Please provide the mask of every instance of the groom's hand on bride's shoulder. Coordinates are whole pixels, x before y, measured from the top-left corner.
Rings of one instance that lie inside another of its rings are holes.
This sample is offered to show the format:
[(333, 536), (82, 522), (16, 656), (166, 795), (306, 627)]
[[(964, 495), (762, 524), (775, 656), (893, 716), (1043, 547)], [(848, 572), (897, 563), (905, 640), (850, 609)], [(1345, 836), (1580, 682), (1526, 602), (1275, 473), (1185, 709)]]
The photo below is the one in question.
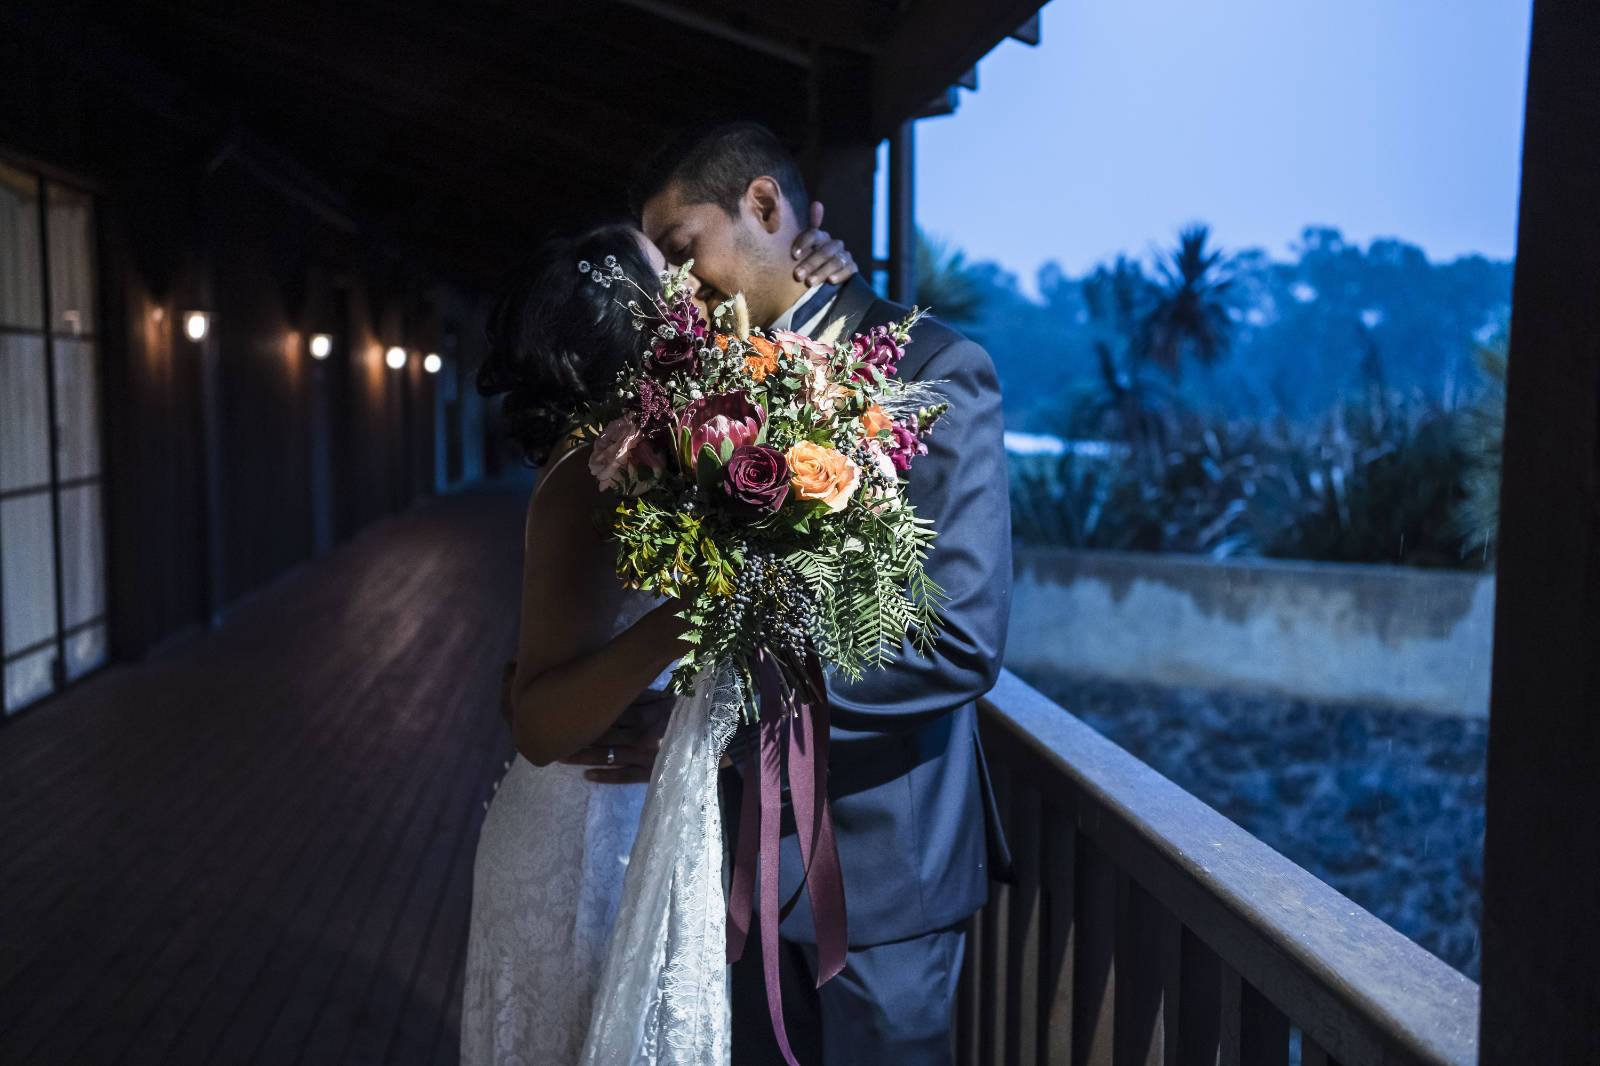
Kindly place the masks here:
[(671, 693), (647, 689), (631, 704), (608, 730), (591, 745), (577, 751), (562, 762), (588, 768), (585, 776), (592, 781), (609, 784), (627, 784), (648, 782), (675, 699)]
[(794, 276), (796, 280), (809, 285), (825, 282), (835, 284), (845, 281), (858, 272), (858, 268), (851, 254), (842, 241), (831, 237), (821, 226), (825, 207), (819, 202), (812, 202), (810, 209), (810, 227), (797, 237), (792, 247), (792, 255), (796, 262)]

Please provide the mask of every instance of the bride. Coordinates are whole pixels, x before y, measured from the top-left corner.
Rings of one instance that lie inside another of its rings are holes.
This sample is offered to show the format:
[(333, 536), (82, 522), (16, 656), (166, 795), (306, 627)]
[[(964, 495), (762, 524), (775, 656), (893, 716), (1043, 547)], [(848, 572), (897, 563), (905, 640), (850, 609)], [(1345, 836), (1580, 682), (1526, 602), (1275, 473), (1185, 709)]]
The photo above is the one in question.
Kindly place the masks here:
[[(484, 819), (476, 855), (461, 1026), (461, 1061), (468, 1066), (575, 1066), (583, 1054), (628, 862), (645, 802), (645, 784), (598, 783), (605, 773), (628, 773), (610, 742), (637, 739), (637, 731), (612, 729), (635, 702), (665, 684), (666, 674), (683, 650), (674, 605), (623, 588), (614, 576), (615, 551), (599, 534), (595, 516), (608, 506), (585, 462), (587, 448), (574, 445), (572, 413), (638, 355), (643, 343), (626, 306), (631, 289), (595, 285), (577, 266), (614, 257), (631, 279), (650, 292), (666, 263), (660, 251), (632, 226), (612, 225), (542, 245), (530, 265), (512, 275), (489, 314), (489, 354), (477, 377), (480, 392), (505, 395), (502, 411), (506, 430), (542, 474), (528, 506), (518, 658), (509, 696), (516, 755)], [(797, 278), (840, 280), (856, 272), (842, 245), (814, 227), (796, 240)], [(820, 206), (813, 205), (813, 226), (820, 224)]]

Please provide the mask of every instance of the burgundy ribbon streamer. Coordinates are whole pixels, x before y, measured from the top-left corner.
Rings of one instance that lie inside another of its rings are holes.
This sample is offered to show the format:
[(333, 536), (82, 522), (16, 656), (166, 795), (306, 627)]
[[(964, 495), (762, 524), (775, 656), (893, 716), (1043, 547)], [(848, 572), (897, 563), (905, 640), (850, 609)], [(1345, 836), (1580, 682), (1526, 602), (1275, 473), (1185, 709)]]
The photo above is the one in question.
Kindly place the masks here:
[[(782, 1012), (778, 957), (779, 925), (805, 891), (809, 896), (818, 951), (817, 987), (838, 974), (846, 962), (848, 939), (842, 875), (826, 789), (829, 730), (828, 706), (821, 666), (814, 653), (806, 655), (804, 691), (785, 694), (776, 662), (764, 651), (756, 658), (761, 697), (758, 743), (746, 767), (739, 836), (729, 894), (727, 952), (730, 963), (739, 960), (746, 945), (759, 872), (760, 930), (767, 1001), (777, 1043), (790, 1066), (798, 1066), (787, 1039)], [(800, 888), (788, 903), (781, 905), (778, 878), (782, 783), (787, 768), (804, 873)]]

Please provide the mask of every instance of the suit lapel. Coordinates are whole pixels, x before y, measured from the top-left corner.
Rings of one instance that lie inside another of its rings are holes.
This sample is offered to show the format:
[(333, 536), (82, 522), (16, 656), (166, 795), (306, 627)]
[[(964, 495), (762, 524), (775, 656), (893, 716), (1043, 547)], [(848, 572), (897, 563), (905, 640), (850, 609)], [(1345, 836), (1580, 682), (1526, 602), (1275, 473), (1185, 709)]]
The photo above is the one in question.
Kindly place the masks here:
[(847, 341), (859, 328), (861, 323), (878, 298), (874, 290), (857, 274), (845, 283), (824, 322), (822, 329), (838, 321), (843, 320), (843, 327), (839, 334), (840, 342)]
[[(846, 342), (867, 324), (869, 317), (877, 319), (872, 325), (888, 322), (905, 315), (906, 309), (880, 299), (875, 290), (858, 274), (843, 285), (833, 306), (822, 324), (824, 328), (842, 319), (843, 327), (838, 336), (840, 344)], [(914, 343), (907, 349), (906, 358), (900, 363), (899, 373), (905, 380), (918, 380), (927, 362), (933, 357), (934, 351)]]

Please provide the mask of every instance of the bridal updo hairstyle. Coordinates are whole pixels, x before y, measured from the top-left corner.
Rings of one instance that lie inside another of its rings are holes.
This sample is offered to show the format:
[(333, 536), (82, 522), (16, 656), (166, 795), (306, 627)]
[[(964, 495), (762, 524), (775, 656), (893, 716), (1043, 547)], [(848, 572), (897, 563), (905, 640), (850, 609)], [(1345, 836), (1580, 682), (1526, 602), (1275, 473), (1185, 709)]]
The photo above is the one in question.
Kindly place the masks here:
[(507, 435), (520, 447), (529, 465), (543, 465), (556, 445), (573, 430), (575, 412), (614, 381), (618, 372), (642, 352), (643, 342), (627, 303), (641, 296), (625, 279), (604, 287), (579, 270), (582, 261), (599, 268), (611, 255), (634, 283), (653, 294), (659, 287), (651, 265), (639, 244), (638, 230), (628, 224), (600, 225), (575, 237), (552, 238), (541, 245), (528, 262), (509, 275), (492, 303), (487, 322), (488, 355), (476, 374), (476, 387), (485, 397), (505, 393), (500, 415)]

